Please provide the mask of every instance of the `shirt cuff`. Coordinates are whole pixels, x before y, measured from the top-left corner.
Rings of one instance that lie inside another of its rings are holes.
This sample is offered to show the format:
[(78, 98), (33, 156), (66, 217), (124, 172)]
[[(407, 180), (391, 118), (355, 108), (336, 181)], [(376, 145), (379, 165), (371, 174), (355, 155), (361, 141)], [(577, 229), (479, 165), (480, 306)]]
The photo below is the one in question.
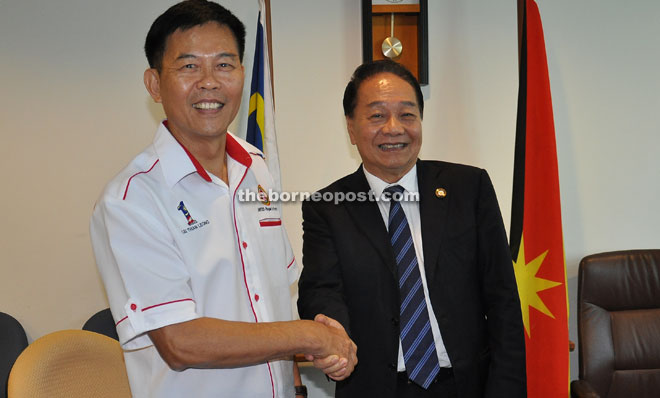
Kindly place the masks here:
[(195, 303), (193, 299), (189, 298), (185, 298), (146, 306), (141, 306), (136, 300), (128, 300), (124, 308), (126, 316), (118, 321), (116, 326), (120, 342), (123, 348), (129, 350), (138, 349), (153, 345), (146, 332), (173, 324), (180, 323), (199, 318), (195, 310)]

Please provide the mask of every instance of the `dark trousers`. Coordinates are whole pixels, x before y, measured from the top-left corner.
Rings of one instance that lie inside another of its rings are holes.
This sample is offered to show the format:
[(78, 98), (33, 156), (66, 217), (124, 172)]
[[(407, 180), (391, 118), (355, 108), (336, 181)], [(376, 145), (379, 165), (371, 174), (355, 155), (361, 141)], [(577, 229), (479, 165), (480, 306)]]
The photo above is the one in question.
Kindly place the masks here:
[(456, 385), (454, 379), (452, 370), (448, 368), (442, 368), (440, 372), (436, 378), (426, 390), (420, 386), (409, 380), (406, 372), (399, 372), (397, 378), (397, 398), (456, 398), (457, 396)]

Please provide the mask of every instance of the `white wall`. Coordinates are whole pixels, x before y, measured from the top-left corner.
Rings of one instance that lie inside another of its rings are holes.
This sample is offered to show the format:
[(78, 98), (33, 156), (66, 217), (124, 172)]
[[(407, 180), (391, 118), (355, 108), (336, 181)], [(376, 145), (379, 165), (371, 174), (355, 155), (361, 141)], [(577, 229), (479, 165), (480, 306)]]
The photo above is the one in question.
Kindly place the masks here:
[[(175, 1), (31, 0), (0, 0), (0, 163), (2, 226), (0, 233), (0, 310), (16, 316), (26, 328), (30, 341), (56, 329), (79, 328), (92, 313), (108, 305), (89, 245), (88, 220), (94, 203), (104, 184), (151, 140), (158, 120), (164, 116), (142, 87), (142, 73), (146, 65), (141, 46), (151, 21)], [(606, 250), (659, 247), (660, 237), (659, 131), (660, 87), (660, 3), (653, 1), (538, 0), (545, 30), (557, 136), (566, 258), (572, 313), (575, 309), (577, 263), (583, 255)], [(430, 93), (426, 103), (422, 157), (469, 163), (488, 169), (495, 185), (505, 221), (509, 225), (517, 92), (516, 1), (454, 0), (429, 0)], [(342, 90), (361, 57), (359, 0), (272, 0), (277, 123), (284, 188), (290, 191), (313, 191), (356, 169), (360, 160), (346, 137), (341, 105)], [(256, 20), (256, 1), (224, 0), (248, 26), (245, 65), (249, 84)], [(286, 225), (297, 256), (301, 260), (300, 204), (285, 205)], [(233, 130), (243, 135), (245, 109)], [(577, 374), (577, 353), (573, 353), (572, 375)], [(571, 338), (576, 341), (573, 315)]]

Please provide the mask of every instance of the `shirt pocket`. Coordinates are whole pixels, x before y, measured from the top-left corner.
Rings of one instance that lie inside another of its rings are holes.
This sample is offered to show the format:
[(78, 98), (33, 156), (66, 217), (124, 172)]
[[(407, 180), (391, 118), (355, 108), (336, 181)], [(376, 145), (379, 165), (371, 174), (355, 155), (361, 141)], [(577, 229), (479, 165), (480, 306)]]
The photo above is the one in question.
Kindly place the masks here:
[(280, 218), (264, 218), (259, 220), (259, 223), (260, 227), (264, 228), (273, 227), (279, 227), (283, 224)]

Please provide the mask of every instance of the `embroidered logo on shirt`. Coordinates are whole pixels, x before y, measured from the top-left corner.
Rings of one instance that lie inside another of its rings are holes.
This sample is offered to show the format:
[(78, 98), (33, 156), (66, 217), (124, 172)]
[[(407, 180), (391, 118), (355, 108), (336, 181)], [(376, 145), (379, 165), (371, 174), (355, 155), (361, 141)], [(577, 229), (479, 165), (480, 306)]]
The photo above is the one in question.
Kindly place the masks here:
[(268, 194), (265, 190), (261, 185), (258, 185), (258, 199), (266, 206), (270, 206), (270, 200), (268, 196)]
[(188, 227), (181, 229), (181, 233), (184, 234), (200, 229), (206, 225), (210, 224), (210, 220), (198, 221), (193, 218), (188, 210), (185, 205), (183, 201), (181, 201), (176, 209), (179, 211), (185, 216)]
[(186, 218), (187, 219), (187, 223), (188, 225), (192, 225), (197, 223), (197, 221), (193, 219), (186, 207), (183, 201), (181, 201), (178, 206), (177, 210), (181, 211)]

